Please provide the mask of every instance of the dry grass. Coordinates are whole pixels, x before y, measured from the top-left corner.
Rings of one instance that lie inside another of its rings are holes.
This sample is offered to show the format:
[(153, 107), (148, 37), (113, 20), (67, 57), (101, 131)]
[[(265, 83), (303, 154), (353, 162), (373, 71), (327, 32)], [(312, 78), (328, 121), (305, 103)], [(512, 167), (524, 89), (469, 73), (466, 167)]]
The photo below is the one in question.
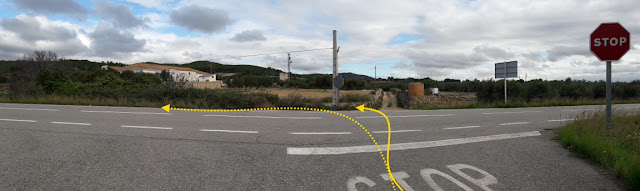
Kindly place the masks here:
[(471, 98), (475, 99), (476, 97), (476, 93), (474, 92), (454, 92), (440, 91), (439, 94), (440, 96), (447, 97), (456, 97)]
[[(286, 97), (293, 93), (298, 94), (306, 98), (314, 99), (321, 98), (331, 97), (333, 93), (331, 89), (324, 90), (320, 89), (260, 89), (256, 90), (255, 88), (251, 90), (247, 90), (247, 92), (258, 93), (264, 93), (275, 94), (282, 98), (282, 97)], [(370, 95), (372, 90), (340, 90), (341, 98), (343, 94), (344, 95), (354, 94), (359, 95)]]
[(558, 139), (564, 146), (576, 152), (581, 156), (597, 162), (605, 166), (615, 172), (617, 176), (625, 178), (628, 182), (629, 190), (640, 189), (640, 129), (638, 128), (640, 124), (640, 113), (618, 112), (614, 112), (612, 119), (612, 127), (607, 136), (605, 124), (605, 116), (603, 112), (597, 112), (595, 113), (587, 113), (577, 117), (579, 119), (566, 126), (558, 131)]
[(477, 104), (477, 101), (459, 100), (435, 100), (437, 101), (432, 101), (426, 104), (422, 104), (417, 107), (436, 108), (466, 108), (470, 106), (470, 105)]

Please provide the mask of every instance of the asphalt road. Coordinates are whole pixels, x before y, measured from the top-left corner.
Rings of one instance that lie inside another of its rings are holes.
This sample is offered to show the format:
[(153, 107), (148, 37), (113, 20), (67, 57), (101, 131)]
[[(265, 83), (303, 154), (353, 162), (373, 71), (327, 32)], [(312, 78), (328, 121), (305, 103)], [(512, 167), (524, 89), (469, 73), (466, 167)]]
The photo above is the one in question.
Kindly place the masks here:
[[(0, 104), (0, 190), (394, 190), (380, 154), (365, 131), (350, 120), (329, 113), (312, 111), (255, 111), (216, 113), (177, 111), (166, 112), (159, 108), (139, 108), (14, 104)], [(605, 106), (563, 107), (413, 111), (388, 111), (392, 131), (390, 163), (394, 176), (405, 190), (622, 190), (623, 186), (600, 168), (572, 154), (553, 140), (548, 130), (558, 128), (582, 113), (600, 110)], [(386, 145), (387, 127), (384, 118), (371, 111), (339, 111), (361, 123), (380, 145)], [(614, 105), (617, 110), (639, 110), (640, 105)]]

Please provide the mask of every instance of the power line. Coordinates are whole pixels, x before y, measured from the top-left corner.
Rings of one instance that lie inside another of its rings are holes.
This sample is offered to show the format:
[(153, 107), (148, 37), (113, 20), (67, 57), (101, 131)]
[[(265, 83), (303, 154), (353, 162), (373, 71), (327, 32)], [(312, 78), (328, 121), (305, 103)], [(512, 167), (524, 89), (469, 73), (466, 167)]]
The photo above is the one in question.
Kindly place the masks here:
[(246, 55), (227, 57), (223, 57), (211, 59), (209, 60), (231, 59), (229, 58), (240, 58), (258, 56), (262, 56), (278, 54), (283, 54), (287, 53), (287, 54), (291, 53), (304, 52), (314, 51), (323, 50), (333, 49), (331, 48), (320, 48), (318, 49), (313, 49), (301, 50), (282, 52), (273, 53), (257, 54)]

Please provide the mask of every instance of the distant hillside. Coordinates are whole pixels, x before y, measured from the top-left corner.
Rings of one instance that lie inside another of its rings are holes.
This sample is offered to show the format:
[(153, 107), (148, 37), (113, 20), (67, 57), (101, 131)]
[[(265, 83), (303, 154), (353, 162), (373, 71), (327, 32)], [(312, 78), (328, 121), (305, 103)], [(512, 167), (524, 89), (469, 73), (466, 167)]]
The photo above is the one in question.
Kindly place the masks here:
[[(373, 80), (375, 79), (371, 77), (366, 75), (355, 74), (350, 72), (348, 73), (339, 73), (339, 75), (343, 76), (344, 79), (356, 79), (370, 81), (368, 80)], [(325, 75), (330, 75), (328, 74), (301, 74), (300, 77), (307, 78), (311, 78), (320, 76)]]
[[(278, 76), (282, 71), (277, 69), (271, 68), (266, 68), (258, 66), (250, 65), (226, 65), (213, 62), (205, 61), (196, 61), (191, 63), (185, 64), (162, 64), (165, 65), (169, 65), (173, 66), (186, 67), (198, 70), (205, 72), (222, 73), (239, 73), (255, 75), (266, 76)], [(369, 76), (351, 73), (339, 73), (346, 79), (371, 80), (375, 79)], [(317, 77), (320, 76), (328, 74), (293, 74), (294, 77), (309, 78)], [(158, 63), (147, 62), (146, 63), (156, 64)]]
[(352, 73), (348, 72), (350, 73), (340, 73), (341, 77), (342, 75), (344, 79), (356, 79), (369, 81), (371, 80), (375, 80), (374, 78), (366, 75), (356, 74)]
[(217, 73), (239, 73), (255, 75), (268, 76), (278, 76), (282, 71), (277, 69), (271, 68), (266, 68), (258, 66), (250, 65), (226, 65), (213, 62), (205, 61), (197, 61), (186, 64), (163, 64), (166, 65), (177, 66), (182, 67), (186, 67), (210, 73), (210, 72)]

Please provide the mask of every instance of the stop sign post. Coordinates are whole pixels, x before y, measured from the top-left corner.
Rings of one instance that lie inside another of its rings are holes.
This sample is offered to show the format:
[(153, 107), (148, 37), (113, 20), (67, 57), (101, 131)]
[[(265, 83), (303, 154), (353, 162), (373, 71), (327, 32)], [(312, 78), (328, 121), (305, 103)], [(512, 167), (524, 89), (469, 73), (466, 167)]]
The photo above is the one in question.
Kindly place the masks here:
[(590, 34), (590, 49), (592, 53), (602, 61), (606, 61), (606, 119), (607, 135), (608, 137), (611, 126), (611, 61), (618, 61), (630, 48), (630, 34), (623, 26), (618, 23), (602, 23)]

